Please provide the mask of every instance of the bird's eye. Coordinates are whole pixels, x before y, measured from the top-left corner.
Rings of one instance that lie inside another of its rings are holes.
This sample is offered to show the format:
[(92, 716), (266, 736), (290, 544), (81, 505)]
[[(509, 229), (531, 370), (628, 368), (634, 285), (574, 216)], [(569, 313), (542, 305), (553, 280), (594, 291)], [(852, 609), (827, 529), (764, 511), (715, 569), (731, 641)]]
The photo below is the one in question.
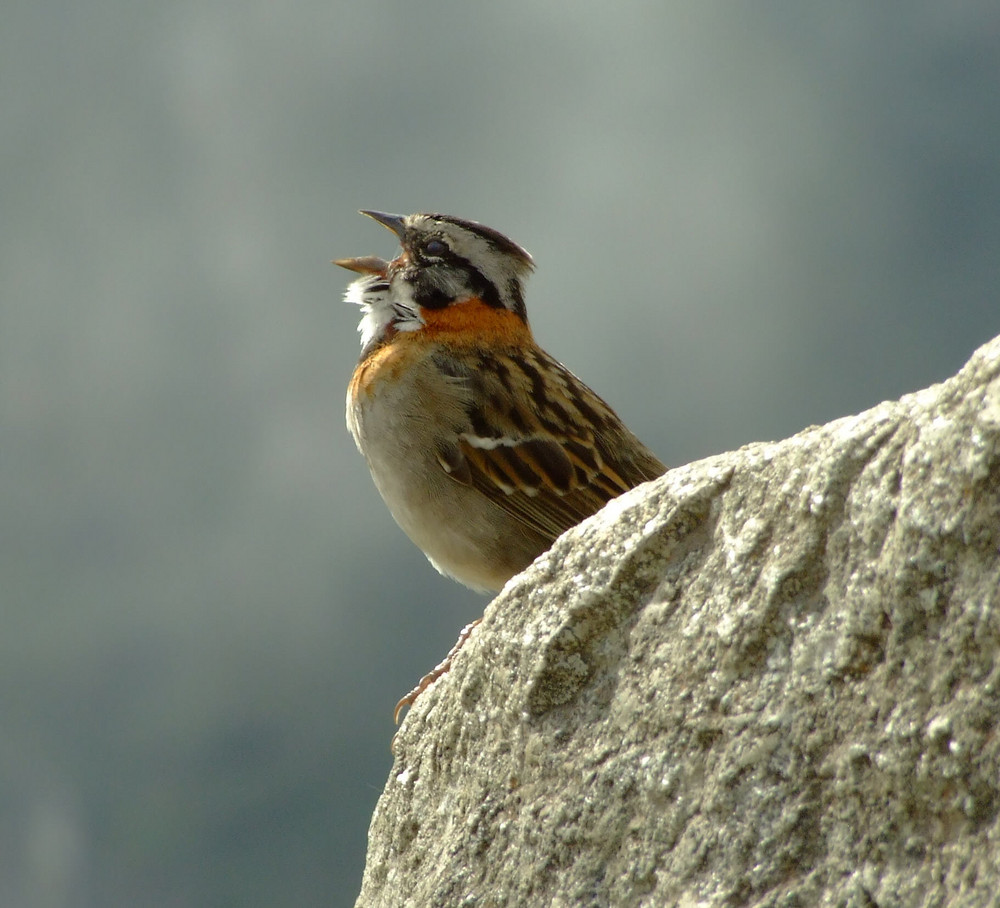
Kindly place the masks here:
[(437, 257), (443, 256), (448, 251), (448, 247), (443, 241), (436, 239), (431, 239), (424, 244), (424, 251), (428, 256)]

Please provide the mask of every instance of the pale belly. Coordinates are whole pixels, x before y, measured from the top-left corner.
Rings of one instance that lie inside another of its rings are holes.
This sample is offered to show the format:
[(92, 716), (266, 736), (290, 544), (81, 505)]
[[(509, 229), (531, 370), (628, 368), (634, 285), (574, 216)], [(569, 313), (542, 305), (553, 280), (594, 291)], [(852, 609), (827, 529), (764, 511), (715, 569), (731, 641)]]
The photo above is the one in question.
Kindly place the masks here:
[(461, 401), (421, 388), (419, 381), (394, 382), (389, 390), (379, 383), (375, 395), (361, 389), (353, 401), (349, 393), (347, 405), (347, 424), (367, 462), (376, 486), (397, 523), (440, 572), (480, 591), (497, 590), (549, 546), (550, 541), (533, 532), (477, 490), (448, 476), (437, 458), (435, 441), (446, 428), (462, 419)]

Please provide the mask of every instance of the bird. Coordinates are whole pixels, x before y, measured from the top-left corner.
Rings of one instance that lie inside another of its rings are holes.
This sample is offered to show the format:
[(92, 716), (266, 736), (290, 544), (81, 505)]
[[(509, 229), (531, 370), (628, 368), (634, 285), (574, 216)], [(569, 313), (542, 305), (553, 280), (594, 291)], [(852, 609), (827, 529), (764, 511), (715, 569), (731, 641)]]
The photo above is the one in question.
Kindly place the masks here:
[[(373, 256), (339, 259), (334, 263), (360, 275), (346, 289), (345, 300), (361, 307), (361, 356), (347, 387), (346, 424), (392, 517), (438, 571), (481, 593), (496, 591), (548, 549), (561, 534), (601, 509), (611, 499), (666, 472), (664, 464), (631, 432), (606, 402), (536, 342), (528, 322), (524, 289), (535, 263), (525, 249), (492, 227), (450, 215), (427, 213), (400, 215), (364, 209), (360, 212), (394, 232), (401, 249), (392, 261)], [(397, 704), (394, 718), (447, 669), (478, 621), (464, 628), (454, 649)]]

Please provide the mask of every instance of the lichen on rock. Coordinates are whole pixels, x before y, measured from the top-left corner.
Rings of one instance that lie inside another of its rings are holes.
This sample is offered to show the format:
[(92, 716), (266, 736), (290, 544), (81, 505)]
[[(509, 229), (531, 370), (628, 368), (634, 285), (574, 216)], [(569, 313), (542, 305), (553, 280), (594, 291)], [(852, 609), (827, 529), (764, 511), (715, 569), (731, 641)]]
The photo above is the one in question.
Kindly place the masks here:
[(562, 538), (496, 598), (448, 675), (420, 697), (397, 738), (395, 766), (374, 814), (359, 906), (738, 905), (993, 904), (1000, 887), (1000, 666), (1000, 343), (1000, 338), (980, 349), (957, 376), (931, 388), (776, 443), (757, 444), (680, 468), (623, 496)]

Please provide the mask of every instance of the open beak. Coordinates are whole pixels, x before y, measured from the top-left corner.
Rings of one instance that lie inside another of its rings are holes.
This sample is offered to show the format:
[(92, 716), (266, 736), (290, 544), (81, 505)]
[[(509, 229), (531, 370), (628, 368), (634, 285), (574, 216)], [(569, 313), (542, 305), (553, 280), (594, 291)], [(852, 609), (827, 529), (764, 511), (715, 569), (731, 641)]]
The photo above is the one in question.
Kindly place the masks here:
[[(388, 277), (389, 262), (373, 255), (335, 260), (333, 263), (346, 269), (362, 274), (375, 274), (384, 278)], [(403, 216), (370, 210), (361, 210), (360, 213), (372, 218), (395, 233), (401, 241), (405, 232)]]
[(389, 263), (385, 260), (379, 257), (373, 256), (361, 256), (363, 257), (346, 258), (332, 261), (334, 264), (354, 272), (362, 274), (374, 274), (385, 277)]
[(404, 237), (404, 216), (369, 210), (361, 210), (360, 213), (370, 217), (389, 229), (393, 231), (401, 241)]

